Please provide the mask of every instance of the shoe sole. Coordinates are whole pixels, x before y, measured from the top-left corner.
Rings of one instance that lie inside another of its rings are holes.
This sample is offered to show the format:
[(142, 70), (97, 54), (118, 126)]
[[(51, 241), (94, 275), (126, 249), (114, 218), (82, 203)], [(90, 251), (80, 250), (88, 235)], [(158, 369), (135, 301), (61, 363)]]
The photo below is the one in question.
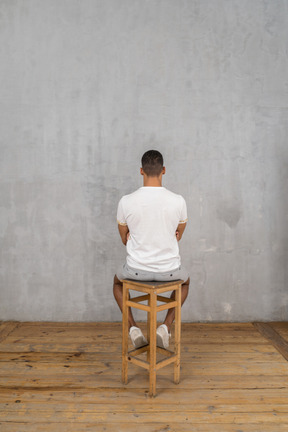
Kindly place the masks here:
[(147, 345), (147, 341), (143, 340), (143, 338), (144, 337), (140, 336), (134, 339), (134, 341), (133, 346), (134, 344), (134, 348), (141, 348), (143, 346)]
[(169, 341), (168, 344), (165, 344), (165, 342), (163, 338), (158, 334), (157, 335), (157, 346), (161, 348), (167, 349), (169, 346)]

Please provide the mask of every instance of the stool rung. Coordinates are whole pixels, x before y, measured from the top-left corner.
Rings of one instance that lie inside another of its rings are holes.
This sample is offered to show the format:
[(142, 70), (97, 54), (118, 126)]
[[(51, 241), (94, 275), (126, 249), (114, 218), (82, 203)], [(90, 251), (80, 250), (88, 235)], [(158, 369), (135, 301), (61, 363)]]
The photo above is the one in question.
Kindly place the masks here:
[(172, 301), (173, 301), (175, 300), (171, 300), (169, 297), (165, 297), (163, 296), (157, 295), (157, 301), (159, 301), (163, 302), (168, 303)]
[(140, 296), (131, 298), (130, 301), (132, 301), (136, 303), (138, 303), (149, 299), (149, 295), (148, 294), (146, 295)]
[(174, 355), (170, 357), (159, 361), (159, 362), (156, 363), (156, 365), (155, 369), (158, 370), (163, 367), (172, 363), (174, 363), (177, 357), (178, 356)]
[(144, 368), (148, 370), (149, 370), (150, 366), (149, 363), (143, 360), (138, 359), (134, 357), (129, 357), (128, 355), (128, 361), (136, 365)]
[(167, 303), (163, 305), (157, 306), (157, 312), (164, 310), (170, 309), (175, 307), (177, 306), (177, 302), (176, 301), (172, 301), (172, 302)]
[(163, 348), (157, 346), (156, 348), (157, 352), (165, 355), (169, 357), (173, 356), (174, 355), (176, 354), (174, 352), (167, 349)]
[(135, 308), (146, 311), (147, 312), (151, 311), (150, 310), (150, 307), (145, 305), (139, 304), (138, 303), (131, 300), (130, 300), (126, 302), (127, 305), (132, 307)]
[(144, 346), (130, 351), (128, 353), (129, 356), (134, 357), (143, 353), (147, 352), (149, 348), (149, 344), (148, 344)]

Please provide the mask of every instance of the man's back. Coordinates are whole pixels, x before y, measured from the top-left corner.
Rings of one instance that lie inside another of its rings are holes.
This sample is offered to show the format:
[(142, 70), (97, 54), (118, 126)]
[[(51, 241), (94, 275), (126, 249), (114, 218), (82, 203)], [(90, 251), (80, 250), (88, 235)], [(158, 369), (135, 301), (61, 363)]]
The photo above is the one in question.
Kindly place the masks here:
[(185, 201), (183, 197), (172, 192), (163, 187), (149, 187), (145, 186), (140, 188), (133, 193), (125, 196), (121, 199), (118, 206), (117, 218), (119, 225), (128, 225), (130, 234), (127, 244), (127, 264), (132, 267), (141, 270), (145, 270), (157, 272), (168, 272), (180, 266), (179, 248), (175, 233), (179, 223), (185, 223), (187, 220), (187, 211)]

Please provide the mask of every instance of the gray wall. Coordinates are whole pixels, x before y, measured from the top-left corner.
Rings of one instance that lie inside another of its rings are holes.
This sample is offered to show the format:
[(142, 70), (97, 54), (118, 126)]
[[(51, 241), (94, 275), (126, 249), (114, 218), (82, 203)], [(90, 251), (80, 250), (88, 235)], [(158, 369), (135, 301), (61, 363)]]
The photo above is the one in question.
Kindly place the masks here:
[(155, 147), (164, 153), (167, 171), (163, 185), (186, 197), (190, 219), (181, 246), (183, 261), (192, 274), (190, 296), (182, 310), (185, 321), (207, 321), (286, 320), (288, 309), (287, 277), (288, 255), (288, 219), (287, 178), (288, 156), (288, 0), (0, 0), (0, 74), (1, 216), (0, 220), (1, 252), (1, 281), (0, 319), (74, 321), (121, 320), (112, 293), (112, 281), (115, 270), (125, 257), (125, 248), (121, 244), (116, 225), (116, 210), (119, 197), (142, 185), (139, 173), (140, 159), (144, 151)]

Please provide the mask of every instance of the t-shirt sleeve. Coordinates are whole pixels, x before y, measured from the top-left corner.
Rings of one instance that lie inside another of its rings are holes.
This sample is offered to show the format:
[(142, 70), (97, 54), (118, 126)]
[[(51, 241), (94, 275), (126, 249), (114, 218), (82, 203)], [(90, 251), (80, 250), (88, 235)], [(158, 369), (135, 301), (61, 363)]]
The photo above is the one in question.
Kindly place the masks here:
[(123, 204), (123, 200), (122, 198), (119, 202), (117, 212), (117, 221), (119, 225), (127, 226), (126, 218), (124, 213)]
[(180, 218), (179, 222), (180, 224), (182, 223), (186, 223), (188, 220), (187, 209), (186, 202), (183, 197), (180, 198), (182, 198), (181, 202), (182, 201), (181, 205)]

